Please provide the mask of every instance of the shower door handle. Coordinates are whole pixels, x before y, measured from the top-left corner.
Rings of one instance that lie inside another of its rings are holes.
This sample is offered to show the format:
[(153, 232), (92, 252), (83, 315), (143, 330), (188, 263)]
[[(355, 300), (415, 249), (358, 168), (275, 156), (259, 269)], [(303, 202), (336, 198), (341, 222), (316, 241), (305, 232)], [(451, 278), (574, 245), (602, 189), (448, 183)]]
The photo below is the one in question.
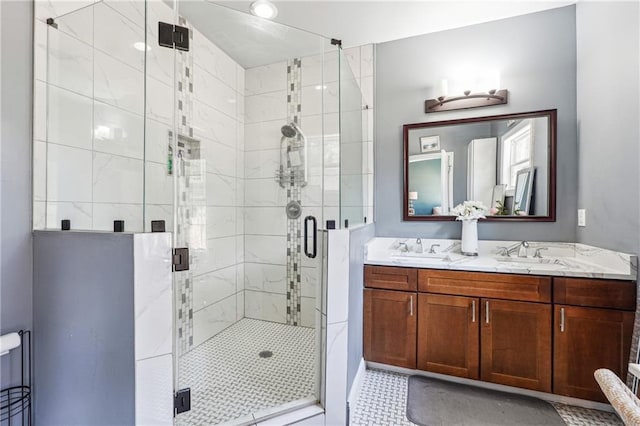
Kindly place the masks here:
[[(313, 216), (307, 216), (304, 221), (304, 251), (306, 256), (310, 258), (315, 258), (317, 254), (317, 219)], [(313, 240), (312, 252), (309, 252), (308, 247), (308, 224), (309, 220), (313, 222), (313, 231), (312, 242)]]

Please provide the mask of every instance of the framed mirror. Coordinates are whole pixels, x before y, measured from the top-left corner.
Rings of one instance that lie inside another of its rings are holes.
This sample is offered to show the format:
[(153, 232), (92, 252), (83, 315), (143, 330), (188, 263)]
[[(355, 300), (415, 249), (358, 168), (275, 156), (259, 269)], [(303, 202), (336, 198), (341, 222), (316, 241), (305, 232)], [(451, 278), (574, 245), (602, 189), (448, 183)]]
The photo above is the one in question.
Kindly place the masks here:
[(455, 220), (455, 216), (451, 214), (451, 209), (466, 200), (481, 201), (489, 210), (486, 221), (555, 221), (556, 193), (556, 141), (557, 109), (540, 111), (423, 123), (407, 124), (403, 125), (404, 160), (403, 220), (408, 221), (442, 221)]

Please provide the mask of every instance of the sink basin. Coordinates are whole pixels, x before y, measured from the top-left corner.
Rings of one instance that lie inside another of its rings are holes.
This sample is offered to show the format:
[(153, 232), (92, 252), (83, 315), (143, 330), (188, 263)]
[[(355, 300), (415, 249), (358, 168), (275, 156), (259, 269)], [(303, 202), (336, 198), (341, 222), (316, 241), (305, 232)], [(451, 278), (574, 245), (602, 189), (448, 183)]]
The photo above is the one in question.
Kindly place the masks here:
[(497, 257), (496, 261), (506, 267), (526, 269), (547, 270), (559, 270), (567, 267), (568, 265), (556, 258), (536, 258), (530, 257), (526, 258), (510, 257)]
[(499, 256), (501, 257), (496, 257), (497, 262), (514, 263), (539, 264), (549, 264), (558, 263), (562, 262), (557, 258), (549, 257), (540, 258), (530, 257), (523, 258), (517, 257), (513, 257)]

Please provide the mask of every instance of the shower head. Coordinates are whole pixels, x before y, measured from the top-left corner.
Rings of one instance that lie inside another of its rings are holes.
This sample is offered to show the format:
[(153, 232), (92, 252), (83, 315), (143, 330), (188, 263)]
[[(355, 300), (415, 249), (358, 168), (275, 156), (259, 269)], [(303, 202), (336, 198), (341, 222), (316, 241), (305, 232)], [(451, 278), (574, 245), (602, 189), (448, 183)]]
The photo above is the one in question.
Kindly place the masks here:
[(298, 136), (304, 137), (302, 132), (298, 126), (295, 123), (291, 122), (281, 127), (281, 132), (284, 137), (291, 138)]

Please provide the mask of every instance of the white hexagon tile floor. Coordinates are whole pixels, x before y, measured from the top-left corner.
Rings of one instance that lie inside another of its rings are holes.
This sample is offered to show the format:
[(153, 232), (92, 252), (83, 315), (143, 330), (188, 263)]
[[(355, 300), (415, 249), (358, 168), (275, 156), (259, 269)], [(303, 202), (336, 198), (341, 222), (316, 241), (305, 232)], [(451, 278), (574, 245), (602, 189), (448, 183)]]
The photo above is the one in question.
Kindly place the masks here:
[[(415, 424), (406, 419), (407, 375), (373, 369), (367, 369), (365, 376), (355, 408), (351, 412), (350, 425), (355, 426), (410, 426)], [(613, 413), (554, 403), (555, 408), (568, 426), (614, 426), (623, 425), (619, 418)]]
[[(300, 327), (250, 319), (243, 319), (189, 352), (180, 360), (179, 373), (180, 384), (191, 388), (191, 411), (177, 416), (179, 426), (198, 426), (219, 424), (286, 403), (315, 396), (315, 333), (313, 328)], [(258, 354), (262, 351), (271, 351), (274, 355), (264, 359)]]

